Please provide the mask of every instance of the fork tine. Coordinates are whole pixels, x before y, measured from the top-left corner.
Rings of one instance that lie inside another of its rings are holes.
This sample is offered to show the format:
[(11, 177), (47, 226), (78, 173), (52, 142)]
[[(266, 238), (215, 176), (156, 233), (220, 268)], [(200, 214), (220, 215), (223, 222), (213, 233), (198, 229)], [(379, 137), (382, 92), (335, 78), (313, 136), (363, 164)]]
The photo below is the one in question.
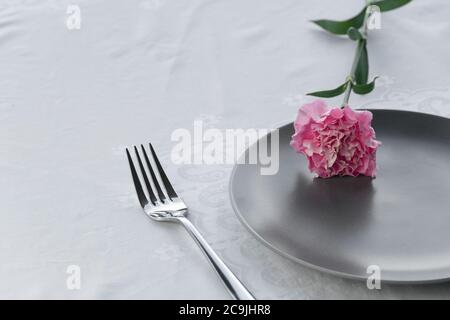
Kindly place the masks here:
[(178, 196), (171, 184), (164, 171), (155, 152), (151, 143), (149, 143), (150, 148), (152, 155), (157, 167), (157, 169), (164, 185), (168, 194), (170, 198), (177, 198)]
[(138, 160), (139, 165), (142, 175), (144, 179), (145, 185), (146, 185), (149, 196), (152, 203), (155, 204), (157, 200), (154, 193), (152, 188), (148, 179), (148, 176), (146, 172), (137, 148), (138, 147), (134, 146), (135, 153)]
[(146, 151), (143, 145), (141, 145), (142, 152), (143, 152), (146, 163), (151, 175), (151, 178), (156, 189), (157, 189), (157, 193), (159, 198), (163, 203), (166, 198), (166, 197), (163, 192), (156, 176), (153, 168), (151, 164)]
[(140, 203), (142, 207), (146, 206), (148, 203), (148, 199), (147, 199), (143, 190), (137, 173), (132, 159), (130, 154), (128, 148), (126, 148), (127, 157), (128, 159), (131, 172), (134, 184), (138, 197)]

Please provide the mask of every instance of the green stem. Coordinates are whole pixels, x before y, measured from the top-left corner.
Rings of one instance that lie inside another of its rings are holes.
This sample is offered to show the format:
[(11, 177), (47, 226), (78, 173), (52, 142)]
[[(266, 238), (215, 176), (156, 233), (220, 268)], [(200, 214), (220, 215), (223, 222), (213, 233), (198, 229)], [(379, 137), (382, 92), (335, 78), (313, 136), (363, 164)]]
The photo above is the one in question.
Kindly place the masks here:
[(349, 100), (353, 85), (356, 69), (358, 65), (363, 49), (366, 44), (367, 40), (367, 22), (369, 14), (369, 5), (366, 10), (365, 19), (364, 17), (363, 25), (360, 31), (363, 36), (363, 38), (357, 41), (357, 46), (350, 73), (347, 78), (348, 84), (344, 93), (344, 98), (342, 104), (342, 108), (348, 105)]

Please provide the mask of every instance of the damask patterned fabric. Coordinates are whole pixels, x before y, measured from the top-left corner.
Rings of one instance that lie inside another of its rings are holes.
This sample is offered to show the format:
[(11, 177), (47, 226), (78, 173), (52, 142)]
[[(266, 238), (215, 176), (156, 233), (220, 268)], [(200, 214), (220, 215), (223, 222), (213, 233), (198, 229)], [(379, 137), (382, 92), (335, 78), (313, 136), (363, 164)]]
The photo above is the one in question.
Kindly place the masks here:
[[(381, 290), (368, 290), (365, 284), (320, 273), (286, 260), (262, 245), (240, 224), (231, 208), (228, 193), (229, 165), (175, 165), (170, 158), (172, 148), (171, 133), (178, 128), (192, 129), (195, 120), (202, 120), (205, 126), (213, 128), (273, 128), (293, 120), (299, 105), (309, 101), (304, 92), (335, 87), (344, 80), (352, 60), (355, 43), (325, 33), (307, 21), (317, 18), (346, 19), (361, 10), (364, 1), (232, 0), (139, 0), (117, 1), (95, 0), (7, 0), (0, 3), (0, 232), (0, 298), (109, 298), (228, 299), (228, 294), (194, 243), (179, 225), (151, 223), (139, 208), (126, 162), (124, 147), (152, 141), (177, 191), (189, 206), (192, 219), (211, 245), (254, 294), (260, 299), (365, 298), (450, 298), (447, 284), (424, 286), (383, 286)], [(369, 33), (370, 74), (381, 76), (375, 91), (367, 96), (351, 96), (351, 107), (413, 110), (450, 117), (450, 45), (450, 7), (445, 0), (416, 1), (402, 8), (382, 15), (381, 29)], [(69, 265), (80, 266), (82, 288), (72, 291), (67, 285)], [(330, 99), (329, 104), (339, 104), (339, 99)]]

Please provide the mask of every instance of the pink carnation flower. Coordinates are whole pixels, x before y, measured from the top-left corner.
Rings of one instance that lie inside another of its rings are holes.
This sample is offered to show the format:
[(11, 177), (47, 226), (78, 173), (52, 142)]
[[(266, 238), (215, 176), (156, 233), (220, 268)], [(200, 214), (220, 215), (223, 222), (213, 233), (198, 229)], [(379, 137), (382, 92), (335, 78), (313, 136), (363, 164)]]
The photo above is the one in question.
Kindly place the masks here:
[(372, 115), (371, 111), (356, 111), (347, 106), (342, 109), (338, 107), (331, 108), (326, 105), (324, 101), (318, 100), (304, 105), (299, 109), (297, 117), (294, 123), (295, 133), (292, 137), (291, 145), (297, 152), (302, 153), (307, 157), (309, 170), (324, 178), (335, 176), (354, 176), (363, 175), (375, 177), (376, 173), (376, 149), (381, 143), (375, 139), (375, 130), (371, 127)]

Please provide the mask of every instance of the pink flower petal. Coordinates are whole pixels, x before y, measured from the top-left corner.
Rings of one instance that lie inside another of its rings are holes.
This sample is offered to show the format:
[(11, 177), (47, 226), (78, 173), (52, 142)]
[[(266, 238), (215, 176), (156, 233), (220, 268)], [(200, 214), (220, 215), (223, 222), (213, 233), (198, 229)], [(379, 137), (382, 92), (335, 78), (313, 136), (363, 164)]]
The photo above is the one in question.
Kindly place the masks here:
[(304, 105), (299, 109), (296, 121), (294, 123), (295, 133), (292, 137), (291, 146), (298, 152), (303, 154), (307, 157), (309, 170), (315, 173), (320, 177), (325, 178), (338, 175), (347, 175), (351, 176), (364, 175), (374, 177), (376, 173), (376, 149), (382, 143), (375, 139), (375, 131), (371, 126), (372, 112), (363, 110), (354, 110), (347, 106), (342, 109), (337, 107), (330, 108), (321, 100), (317, 100)]

